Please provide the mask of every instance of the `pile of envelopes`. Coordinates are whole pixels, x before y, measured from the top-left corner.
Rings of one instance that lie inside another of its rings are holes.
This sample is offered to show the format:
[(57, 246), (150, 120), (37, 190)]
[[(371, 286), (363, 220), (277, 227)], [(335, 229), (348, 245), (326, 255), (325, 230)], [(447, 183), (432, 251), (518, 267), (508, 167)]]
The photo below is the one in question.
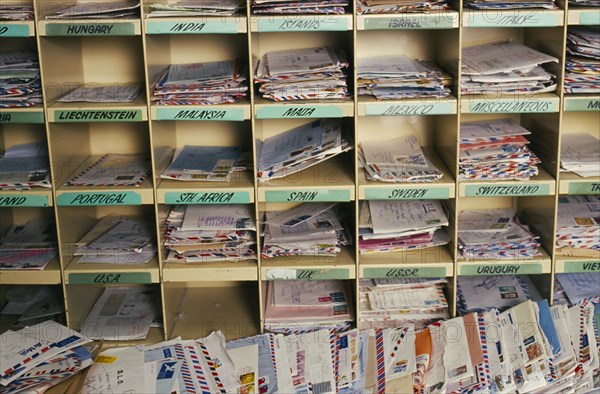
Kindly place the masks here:
[(168, 251), (166, 262), (175, 262), (186, 263), (220, 261), (234, 261), (256, 258), (256, 227), (252, 205), (240, 204), (205, 205), (181, 205), (173, 206), (167, 218), (165, 225), (164, 244)]
[(403, 55), (386, 55), (373, 57), (357, 59), (357, 79), (358, 95), (367, 95), (374, 96), (377, 100), (392, 99), (421, 98), (431, 97), (440, 98), (448, 96), (450, 92), (449, 86), (453, 79), (434, 63), (420, 60), (411, 59)]
[(108, 85), (89, 84), (87, 85), (82, 85), (64, 94), (57, 99), (58, 102), (81, 102), (104, 103), (127, 103), (135, 101), (142, 90), (142, 86), (138, 84)]
[(169, 165), (164, 171), (160, 178), (182, 181), (201, 181), (230, 182), (235, 173), (247, 170), (249, 155), (241, 151), (241, 148), (230, 146), (197, 146), (185, 145), (185, 146), (177, 148)]
[(171, 65), (163, 72), (154, 85), (153, 103), (157, 105), (207, 105), (233, 103), (246, 96), (248, 88), (243, 63), (236, 59), (201, 63), (175, 64)]
[(298, 333), (314, 331), (321, 327), (325, 327), (337, 331), (347, 330), (354, 320), (352, 297), (352, 293), (345, 282), (340, 280), (277, 280), (267, 282), (265, 317), (265, 330), (280, 333)]
[(558, 59), (516, 42), (507, 41), (462, 48), (461, 93), (466, 94), (483, 94), (493, 97), (500, 94), (534, 94), (555, 91), (557, 87), (554, 74), (548, 72), (540, 65), (553, 62), (558, 63)]
[(107, 2), (87, 2), (81, 3), (57, 10), (52, 14), (46, 16), (47, 19), (115, 19), (136, 16), (138, 15), (140, 6), (139, 2), (133, 1), (109, 1)]
[(464, 5), (471, 8), (482, 10), (493, 10), (516, 9), (529, 9), (536, 8), (553, 9), (557, 8), (553, 0), (465, 0)]
[(261, 254), (261, 258), (271, 258), (281, 256), (336, 256), (341, 250), (341, 246), (351, 244), (351, 238), (341, 225), (336, 208), (336, 203), (305, 203), (285, 211), (270, 211), (265, 213), (264, 236)]
[(461, 255), (466, 259), (510, 259), (515, 260), (530, 259), (541, 254), (539, 250), (540, 244), (538, 236), (529, 231), (529, 227), (519, 222), (514, 209), (492, 209), (488, 210), (470, 210), (460, 212), (458, 218), (458, 242)]
[(600, 140), (595, 136), (586, 132), (577, 132), (575, 133), (564, 133), (561, 137), (561, 148), (560, 159), (561, 171), (572, 172), (582, 177), (596, 177), (600, 176)]
[(422, 13), (447, 9), (448, 4), (448, 0), (357, 0), (356, 5), (358, 14), (371, 14), (404, 13)]
[(424, 154), (415, 135), (414, 136), (402, 137), (389, 141), (376, 141), (372, 140), (362, 141), (358, 146), (358, 157), (363, 168), (367, 179), (372, 181), (395, 182), (431, 182), (439, 180), (443, 177), (443, 173), (431, 163), (431, 162)]
[(0, 108), (27, 107), (42, 103), (42, 96), (41, 81), (38, 57), (35, 52), (27, 50), (0, 51)]
[(554, 304), (565, 304), (571, 306), (580, 304), (593, 303), (596, 310), (594, 315), (600, 315), (600, 291), (597, 284), (600, 283), (600, 272), (582, 272), (580, 273), (559, 273), (555, 275), (554, 300)]
[(312, 122), (286, 131), (265, 139), (256, 141), (257, 159), (257, 177), (259, 181), (266, 181), (284, 177), (300, 171), (329, 159), (339, 154), (352, 149), (352, 145), (342, 136), (342, 127), (340, 119), (327, 119)]
[[(328, 14), (337, 15), (344, 14), (345, 10), (345, 6), (349, 4), (348, 0), (261, 0), (252, 0), (252, 9), (254, 13), (259, 14)], [(324, 20), (325, 24), (328, 20)]]
[(34, 16), (33, 8), (30, 4), (8, 3), (0, 4), (0, 20), (32, 20)]
[(53, 321), (46, 321), (15, 331), (8, 330), (0, 335), (0, 343), (2, 343), (2, 357), (0, 363), (0, 390), (4, 393), (16, 393), (24, 391), (42, 393), (64, 380), (90, 366), (93, 362), (90, 350), (83, 345), (88, 344), (91, 340), (73, 330)]
[(13, 330), (22, 328), (48, 320), (60, 322), (64, 319), (65, 306), (64, 305), (64, 299), (61, 288), (51, 285), (18, 285), (6, 285), (6, 290), (4, 296), (7, 302), (0, 313), (0, 318), (5, 326)]
[(148, 263), (154, 257), (157, 252), (155, 245), (155, 231), (154, 224), (145, 219), (115, 215), (108, 215), (96, 220), (88, 231), (79, 241), (75, 242), (74, 256), (79, 256), (79, 263), (138, 264)]
[(486, 311), (493, 308), (503, 311), (528, 300), (539, 301), (543, 299), (529, 276), (523, 275), (491, 275), (489, 276), (458, 276), (457, 285), (457, 306), (461, 314)]
[(192, 0), (180, 0), (172, 3), (154, 3), (150, 5), (149, 10), (145, 17), (178, 17), (201, 16), (231, 16), (245, 7), (245, 1), (241, 0), (204, 0), (200, 1)]
[(577, 6), (596, 7), (600, 7), (600, 1), (598, 0), (568, 0), (569, 6)]
[(358, 328), (362, 330), (367, 329), (392, 328), (401, 326), (407, 323), (414, 324), (416, 329), (421, 329), (438, 320), (444, 320), (449, 318), (448, 305), (444, 291), (447, 282), (447, 278), (401, 278), (365, 279), (360, 279), (359, 292), (360, 312), (358, 324)]
[(559, 199), (557, 219), (556, 242), (556, 253), (560, 255), (588, 257), (600, 257), (600, 199), (589, 196), (563, 196)]
[(361, 254), (404, 251), (448, 244), (449, 236), (442, 230), (442, 226), (448, 226), (448, 219), (441, 203), (436, 200), (400, 200), (396, 201), (378, 200), (370, 200), (361, 202), (359, 218), (359, 250)]
[(43, 142), (33, 142), (13, 145), (5, 150), (4, 154), (0, 156), (0, 190), (29, 190), (33, 187), (42, 187), (49, 188), (51, 187), (48, 151), (47, 145)]
[(462, 123), (460, 129), (459, 180), (528, 180), (539, 173), (537, 165), (541, 162), (536, 155), (528, 148), (529, 141), (524, 136), (532, 133), (511, 119), (494, 120)]
[(600, 90), (600, 33), (595, 26), (589, 27), (569, 27), (567, 35), (567, 57), (565, 62), (566, 68), (564, 79), (564, 89), (565, 93), (598, 93)]
[(9, 269), (43, 270), (58, 254), (57, 248), (55, 224), (42, 219), (30, 219), (24, 224), (18, 224), (10, 227), (0, 240), (0, 270)]
[(275, 101), (289, 101), (315, 99), (343, 99), (349, 96), (346, 79), (347, 75), (345, 70), (349, 65), (343, 50), (326, 47), (318, 47), (314, 48), (290, 49), (283, 51), (274, 51), (265, 53), (259, 60), (255, 72), (255, 82), (260, 84), (259, 91), (263, 97)]
[(67, 181), (66, 184), (70, 186), (132, 186), (136, 187), (140, 186), (150, 173), (150, 157), (144, 154), (117, 154), (109, 153), (102, 156), (82, 169), (78, 174)]

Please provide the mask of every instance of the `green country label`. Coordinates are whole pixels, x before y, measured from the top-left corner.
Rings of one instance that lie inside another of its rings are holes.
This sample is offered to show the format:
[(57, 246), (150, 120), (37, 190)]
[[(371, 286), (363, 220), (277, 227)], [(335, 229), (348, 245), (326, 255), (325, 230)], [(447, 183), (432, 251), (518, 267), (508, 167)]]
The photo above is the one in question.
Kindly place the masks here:
[(364, 268), (363, 278), (368, 279), (392, 278), (401, 277), (447, 277), (446, 269), (443, 267), (403, 267), (401, 268)]
[(417, 101), (413, 102), (404, 102), (397, 104), (391, 104), (369, 103), (365, 104), (365, 112), (367, 116), (401, 116), (424, 115), (430, 115), (451, 114), (456, 113), (456, 103), (452, 102), (424, 102)]
[(520, 264), (468, 264), (468, 263), (461, 266), (460, 271), (460, 275), (477, 275), (475, 276), (484, 275), (511, 275), (534, 274), (539, 274), (543, 272), (542, 264), (518, 263)]
[(270, 269), (266, 271), (266, 280), (291, 280), (289, 279), (298, 280), (345, 280), (350, 278), (349, 269), (343, 268), (336, 268), (332, 269)]
[(583, 25), (600, 25), (600, 12), (596, 11), (592, 12), (584, 12), (580, 14), (579, 24)]
[(133, 23), (95, 23), (91, 24), (85, 23), (51, 23), (46, 25), (45, 33), (49, 36), (128, 36), (135, 35), (135, 28)]
[(508, 12), (496, 12), (489, 10), (484, 11), (475, 11), (467, 13), (464, 16), (467, 21), (469, 27), (548, 27), (560, 25), (558, 15), (538, 10)]
[(537, 196), (544, 195), (542, 196), (550, 195), (550, 188), (548, 184), (536, 185), (538, 184), (520, 184), (496, 185), (490, 184), (492, 185), (467, 185), (465, 189), (465, 196), (471, 197), (480, 196)]
[(15, 194), (0, 194), (0, 207), (46, 207), (49, 205), (48, 196), (31, 195)]
[(114, 110), (58, 110), (54, 111), (54, 122), (101, 122), (124, 121), (143, 121), (142, 110), (124, 110), (116, 109)]
[(234, 20), (213, 20), (193, 21), (180, 21), (176, 22), (168, 21), (148, 21), (146, 27), (146, 34), (210, 34), (214, 33), (223, 34), (234, 34), (238, 32), (238, 23)]
[(529, 99), (525, 100), (505, 99), (477, 99), (469, 102), (469, 113), (548, 113), (557, 112), (558, 110), (557, 104), (559, 100), (549, 99)]
[(600, 98), (587, 98), (567, 97), (565, 105), (565, 111), (596, 111), (600, 110)]
[(430, 188), (403, 188), (367, 188), (365, 191), (365, 196), (367, 200), (400, 200), (423, 199), (448, 199), (450, 195), (450, 191), (448, 187)]
[(400, 14), (397, 16), (380, 18), (364, 16), (364, 30), (390, 30), (395, 29), (399, 30), (416, 29), (450, 29), (458, 26), (458, 13), (435, 13), (430, 14)]
[(292, 190), (286, 191), (265, 191), (265, 198), (266, 202), (327, 202), (350, 201), (350, 190)]
[(243, 109), (237, 108), (202, 109), (197, 108), (191, 109), (165, 108), (156, 108), (156, 116), (157, 120), (177, 120), (200, 121), (244, 121), (244, 113)]
[(597, 182), (569, 182), (569, 194), (596, 194), (600, 193), (600, 182), (596, 181)]
[(27, 24), (6, 24), (0, 23), (0, 37), (30, 37), (30, 26)]
[(30, 111), (26, 112), (22, 111), (4, 111), (0, 112), (0, 123), (21, 123), (40, 124), (44, 123), (44, 114), (42, 110), (38, 111)]
[(258, 32), (288, 32), (311, 31), (348, 31), (348, 20), (349, 19), (333, 15), (328, 15), (326, 16), (305, 17), (301, 18), (296, 17), (276, 18), (265, 16), (258, 17)]
[(115, 273), (99, 272), (97, 273), (68, 273), (68, 283), (71, 284), (148, 284), (152, 283), (150, 272), (131, 272)]
[(572, 273), (593, 272), (600, 272), (600, 261), (596, 260), (596, 261), (589, 260), (591, 261), (565, 261), (564, 266), (564, 273)]
[(343, 117), (343, 111), (341, 107), (333, 105), (298, 106), (284, 105), (279, 105), (275, 104), (266, 106), (256, 109), (256, 119), (269, 119), (292, 118), (336, 118)]
[(141, 205), (142, 203), (141, 195), (136, 192), (127, 191), (119, 192), (93, 192), (67, 192), (58, 195), (56, 203), (60, 206), (103, 206), (126, 205)]
[(248, 192), (165, 192), (165, 203), (170, 204), (246, 204), (250, 203), (250, 197)]

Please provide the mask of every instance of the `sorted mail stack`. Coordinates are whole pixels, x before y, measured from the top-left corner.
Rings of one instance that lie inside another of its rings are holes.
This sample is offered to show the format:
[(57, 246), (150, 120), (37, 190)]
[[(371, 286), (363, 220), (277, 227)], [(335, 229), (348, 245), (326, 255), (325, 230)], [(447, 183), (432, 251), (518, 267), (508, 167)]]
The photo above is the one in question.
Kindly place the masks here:
[(317, 331), (322, 328), (333, 330), (337, 332), (347, 330), (354, 320), (353, 307), (351, 299), (352, 294), (344, 281), (338, 280), (278, 280), (267, 282), (265, 316), (265, 330), (272, 332), (294, 334)]
[(284, 177), (303, 170), (329, 159), (352, 148), (351, 144), (342, 136), (342, 128), (340, 119), (329, 119), (316, 121), (303, 125), (268, 138), (263, 141), (256, 140), (258, 161), (257, 165), (258, 169), (257, 176), (259, 181), (266, 181)]
[(240, 172), (248, 169), (248, 162), (249, 154), (243, 153), (240, 148), (228, 146), (194, 146), (186, 145), (176, 149), (172, 160), (161, 176), (161, 178), (182, 181), (230, 182), (233, 178), (238, 179), (240, 176)]
[(0, 108), (29, 107), (42, 103), (42, 94), (39, 64), (37, 53), (25, 50), (0, 51)]
[(349, 66), (344, 50), (327, 47), (318, 47), (317, 48), (291, 49), (280, 51), (275, 51), (264, 54), (258, 63), (255, 74), (255, 82), (260, 84), (259, 91), (263, 97), (275, 101), (287, 101), (321, 99), (343, 99), (348, 97), (348, 92), (345, 69)]
[(531, 9), (536, 8), (551, 9), (555, 9), (558, 7), (554, 4), (554, 0), (465, 0), (464, 5), (471, 8), (482, 10), (494, 10), (517, 9)]
[(345, 13), (345, 7), (349, 4), (348, 0), (304, 0), (300, 1), (290, 0), (252, 0), (252, 9), (255, 14), (325, 14), (340, 15)]
[(34, 187), (38, 187), (51, 188), (48, 149), (46, 143), (25, 143), (11, 146), (0, 157), (0, 190), (30, 190)]
[(248, 88), (245, 75), (246, 73), (239, 59), (200, 63), (178, 64), (170, 65), (162, 74), (154, 85), (153, 103), (157, 105), (209, 105), (233, 103), (246, 96)]
[(0, 240), (0, 270), (12, 269), (27, 270), (43, 270), (58, 254), (55, 231), (55, 224), (42, 219), (31, 219), (24, 224), (14, 225), (10, 227), (8, 231)]
[(0, 4), (0, 20), (10, 21), (11, 20), (33, 20), (34, 15), (32, 6), (28, 4), (9, 3)]
[(519, 260), (530, 259), (541, 254), (539, 250), (540, 244), (536, 235), (530, 232), (528, 227), (518, 221), (515, 209), (493, 209), (491, 210), (472, 210), (460, 212), (458, 218), (458, 246), (461, 254), (466, 260), (481, 259), (506, 259)]
[(440, 98), (448, 96), (451, 92), (447, 86), (452, 85), (452, 78), (433, 63), (411, 59), (403, 55), (397, 56), (388, 55), (376, 57), (362, 58), (357, 59), (357, 78), (358, 95), (373, 95), (377, 100), (392, 99), (421, 98), (431, 97)]
[(376, 14), (399, 13), (424, 13), (432, 11), (440, 11), (448, 8), (448, 0), (382, 0), (357, 0), (356, 5), (358, 14)]
[(600, 176), (600, 140), (593, 135), (583, 132), (579, 133), (566, 133), (561, 136), (561, 148), (560, 157), (561, 171), (572, 172), (581, 177), (596, 177)]
[(443, 177), (443, 173), (431, 163), (431, 162), (424, 154), (415, 136), (410, 136), (406, 137), (402, 137), (389, 141), (364, 141), (358, 144), (358, 157), (363, 168), (367, 179), (371, 181), (396, 182), (431, 182), (439, 180)]
[(168, 251), (166, 262), (191, 263), (233, 261), (248, 259), (256, 259), (256, 226), (252, 206), (245, 204), (235, 204), (203, 205), (183, 205), (173, 206), (167, 218), (164, 239), (164, 244)]
[(569, 0), (568, 2), (570, 7), (576, 6), (593, 7), (600, 7), (600, 1), (598, 0)]
[(54, 321), (60, 322), (64, 321), (64, 313), (65, 311), (64, 300), (61, 287), (49, 285), (6, 285), (7, 289), (4, 296), (7, 302), (1, 312), (0, 318), (3, 322), (3, 326), (13, 330), (18, 329), (45, 321), (50, 319)]
[(413, 324), (417, 330), (423, 329), (430, 324), (439, 320), (445, 320), (449, 318), (448, 305), (444, 292), (447, 282), (447, 278), (400, 278), (368, 279), (361, 279), (359, 289), (360, 312), (358, 326), (359, 330), (399, 327), (408, 323)]
[(150, 172), (150, 159), (147, 155), (127, 154), (114, 154), (110, 153), (101, 156), (99, 159), (88, 165), (75, 176), (67, 181), (67, 185), (72, 186), (130, 186), (139, 187), (148, 176)]
[(359, 250), (361, 254), (388, 252), (395, 252), (433, 247), (448, 244), (449, 236), (442, 230), (442, 226), (448, 226), (448, 219), (441, 203), (436, 200), (403, 200), (397, 201), (375, 200), (361, 202), (359, 218)]
[(80, 240), (75, 243), (74, 255), (79, 257), (78, 263), (137, 264), (147, 263), (156, 255), (154, 224), (150, 220), (114, 215), (109, 215), (96, 220), (90, 229)]
[(88, 347), (82, 346), (92, 341), (79, 333), (53, 321), (46, 321), (17, 331), (8, 330), (0, 335), (0, 343), (2, 343), (2, 357), (0, 363), (0, 390), (4, 393), (17, 393), (25, 390), (29, 392), (42, 393), (73, 375), (94, 364)]
[(566, 196), (559, 199), (557, 219), (556, 240), (556, 254), (565, 256), (600, 257), (600, 202), (592, 199), (587, 200), (583, 195), (576, 198), (570, 196)]
[(460, 135), (459, 180), (528, 180), (539, 173), (537, 166), (541, 161), (527, 146), (529, 142), (524, 136), (532, 133), (511, 119), (494, 120), (465, 123), (461, 124)]
[(129, 103), (135, 101), (142, 89), (142, 86), (137, 84), (133, 85), (115, 85), (97, 86), (97, 84), (91, 84), (87, 85), (82, 85), (68, 92), (57, 99), (58, 102), (80, 102), (103, 103)]
[(115, 19), (131, 17), (138, 15), (140, 6), (139, 2), (121, 1), (115, 1), (113, 2), (89, 2), (81, 3), (58, 10), (52, 14), (45, 17), (48, 19)]
[[(598, 285), (600, 282), (600, 272), (582, 272), (580, 273), (564, 273), (556, 274), (555, 279), (555, 303), (557, 298), (563, 299), (565, 304), (572, 305), (591, 303), (600, 304), (600, 288)], [(598, 262), (584, 262), (584, 264), (598, 264)], [(560, 285), (557, 288), (556, 284)], [(600, 314), (599, 310), (597, 314)]]
[(598, 93), (600, 90), (600, 33), (595, 25), (594, 27), (569, 27), (567, 35), (567, 47), (566, 70), (564, 78), (564, 89), (565, 93)]
[(457, 281), (457, 306), (462, 315), (469, 313), (487, 311), (494, 308), (503, 311), (528, 300), (538, 301), (543, 299), (529, 276), (525, 275), (502, 275), (480, 276), (464, 276), (460, 275)]
[(341, 225), (337, 212), (335, 203), (306, 203), (286, 211), (270, 211), (265, 213), (264, 236), (261, 254), (261, 258), (270, 258), (282, 256), (336, 256), (341, 250), (341, 246), (351, 244), (351, 238)]
[(162, 3), (156, 3), (150, 4), (149, 12), (145, 16), (149, 18), (156, 17), (179, 17), (202, 16), (231, 16), (244, 8), (245, 2), (242, 0), (204, 0), (200, 1), (192, 0), (181, 0), (171, 3), (164, 4)]
[(461, 93), (466, 94), (483, 94), (494, 97), (499, 94), (533, 94), (556, 91), (555, 75), (546, 71), (541, 65), (547, 63), (554, 62), (558, 63), (558, 59), (518, 43), (508, 41), (463, 48), (462, 53), (462, 68)]

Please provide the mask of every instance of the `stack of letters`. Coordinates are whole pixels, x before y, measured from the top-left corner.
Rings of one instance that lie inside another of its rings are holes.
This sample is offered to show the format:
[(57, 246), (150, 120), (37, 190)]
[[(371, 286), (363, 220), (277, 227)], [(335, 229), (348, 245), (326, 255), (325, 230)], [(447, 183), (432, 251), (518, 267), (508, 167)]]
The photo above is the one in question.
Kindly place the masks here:
[(26, 50), (0, 51), (0, 108), (27, 107), (42, 103), (42, 95), (40, 74), (38, 57), (36, 53)]
[(0, 4), (0, 20), (32, 20), (34, 15), (33, 11), (33, 7), (29, 4), (9, 3)]
[(359, 250), (361, 254), (385, 252), (395, 252), (444, 245), (449, 242), (449, 237), (441, 228), (448, 225), (448, 219), (440, 202), (436, 200), (425, 201), (421, 200), (402, 200), (398, 201), (370, 200), (362, 203), (360, 208), (359, 229)]
[(109, 153), (100, 157), (99, 159), (88, 165), (77, 175), (67, 181), (67, 185), (72, 186), (132, 186), (137, 187), (147, 178), (150, 172), (150, 160), (146, 155), (126, 154), (113, 154)]
[(345, 70), (349, 65), (344, 52), (340, 49), (336, 50), (329, 47), (316, 47), (318, 48), (290, 49), (283, 51), (268, 52), (262, 56), (258, 63), (255, 74), (255, 82), (260, 84), (259, 92), (266, 98), (275, 101), (289, 101), (311, 99), (345, 99), (348, 95)]
[(236, 59), (201, 63), (179, 64), (170, 65), (159, 78), (154, 86), (153, 103), (159, 105), (207, 105), (233, 103), (246, 96), (248, 88), (246, 81), (245, 72), (242, 68), (243, 63)]
[(457, 283), (457, 306), (461, 314), (465, 314), (490, 310), (494, 308), (503, 311), (520, 303), (530, 299), (536, 301), (543, 300), (537, 289), (529, 277), (525, 275), (491, 275), (489, 276), (459, 276)]
[(252, 0), (252, 8), (254, 13), (259, 14), (338, 14), (336, 15), (344, 14), (345, 11), (344, 7), (348, 5), (348, 0), (303, 0), (299, 1), (295, 0)]
[(154, 225), (147, 220), (143, 219), (113, 215), (109, 215), (97, 220), (92, 227), (75, 245), (74, 256), (81, 256), (77, 262), (82, 263), (138, 264), (148, 263), (157, 252), (155, 245), (155, 232)]
[(508, 259), (517, 260), (530, 259), (541, 254), (539, 250), (540, 244), (536, 235), (530, 232), (528, 227), (517, 220), (515, 209), (492, 209), (490, 210), (472, 210), (460, 212), (458, 218), (458, 240), (460, 253), (466, 260), (479, 259)]
[(449, 318), (448, 305), (444, 293), (444, 289), (447, 282), (447, 278), (401, 278), (365, 279), (360, 280), (359, 295), (360, 311), (358, 328), (362, 330), (367, 329), (394, 328), (410, 323), (415, 325), (415, 329), (421, 329), (438, 320), (445, 320)]
[(68, 92), (57, 99), (58, 102), (81, 102), (104, 103), (127, 103), (135, 101), (142, 89), (142, 85), (114, 85), (100, 86), (96, 84), (90, 84), (86, 85), (82, 85)]
[(51, 187), (47, 144), (43, 143), (25, 143), (11, 146), (0, 157), (0, 190), (29, 190), (33, 187), (42, 187), (49, 188)]
[(553, 9), (557, 8), (554, 3), (554, 0), (465, 0), (465, 6), (476, 9), (483, 10), (493, 10), (516, 9), (527, 9), (536, 8)]
[(53, 14), (45, 16), (48, 19), (114, 19), (135, 16), (138, 14), (140, 6), (139, 2), (127, 1), (111, 1), (107, 2), (84, 2), (55, 11)]
[(240, 148), (229, 146), (194, 146), (186, 145), (177, 149), (174, 154), (172, 161), (162, 174), (160, 178), (182, 181), (203, 181), (230, 182), (234, 173), (247, 170), (247, 161), (248, 155), (241, 152)]
[(414, 136), (396, 138), (391, 141), (364, 141), (359, 144), (358, 158), (365, 171), (365, 175), (367, 179), (372, 181), (395, 182), (431, 182), (439, 180), (443, 177), (443, 173), (432, 164), (428, 158), (424, 155), (416, 137)]
[(201, 16), (232, 16), (238, 11), (243, 9), (245, 4), (244, 0), (204, 0), (200, 1), (194, 0), (181, 0), (171, 3), (154, 3), (150, 5), (149, 11), (145, 17), (178, 17)]
[(39, 270), (43, 269), (58, 255), (55, 232), (55, 225), (42, 219), (32, 219), (21, 225), (15, 225), (11, 226), (6, 234), (5, 233), (0, 241), (0, 270), (5, 269), (18, 269)]
[(452, 82), (452, 78), (446, 74), (434, 63), (411, 59), (405, 56), (394, 56), (388, 55), (384, 56), (357, 59), (357, 79), (358, 95), (372, 95), (378, 100), (434, 97), (439, 98), (448, 96), (450, 92), (449, 86)]
[(598, 0), (569, 0), (569, 6), (577, 6), (596, 7), (600, 7), (600, 1)]
[(105, 393), (120, 382), (120, 392), (185, 392), (226, 393), (382, 393), (576, 393), (593, 392), (598, 385), (599, 351), (593, 305), (589, 303), (570, 307), (526, 300), (502, 312), (496, 309), (474, 313), (435, 323), (422, 331), (408, 322), (397, 327), (359, 331), (355, 329), (340, 333), (324, 329), (308, 333), (265, 334), (227, 342), (222, 332), (214, 332), (207, 337), (190, 340), (178, 338), (152, 345), (109, 349), (100, 354), (100, 359), (112, 362), (95, 363), (85, 378), (83, 393)]
[(357, 13), (360, 14), (413, 13), (422, 13), (432, 11), (437, 11), (446, 9), (448, 5), (446, 0), (357, 0)]
[(598, 93), (600, 90), (600, 32), (594, 27), (570, 27), (567, 36), (567, 47), (566, 70), (564, 78), (564, 87), (565, 93)]
[(459, 180), (529, 180), (530, 177), (538, 174), (537, 165), (540, 161), (534, 153), (526, 146), (529, 142), (524, 136), (532, 133), (511, 119), (498, 119), (500, 120), (481, 121), (461, 124), (460, 133)]
[[(580, 273), (566, 273), (556, 274), (555, 279), (555, 284), (554, 297), (555, 303), (568, 304), (569, 306), (590, 303), (595, 303), (596, 315), (600, 315), (600, 289), (597, 284), (600, 283), (600, 272), (582, 272)], [(598, 262), (590, 262), (586, 264), (598, 264)]]
[(561, 171), (572, 172), (582, 177), (596, 177), (600, 176), (600, 140), (595, 136), (582, 131), (578, 133), (566, 133), (561, 136), (561, 153), (560, 157)]
[(556, 241), (556, 253), (560, 255), (570, 256), (593, 257), (600, 258), (600, 200), (583, 196), (564, 196), (559, 199), (557, 220)]
[(353, 309), (351, 298), (352, 292), (348, 290), (346, 282), (338, 280), (278, 280), (267, 282), (265, 317), (265, 329), (271, 332), (286, 333), (296, 333), (314, 331), (324, 326), (331, 330), (340, 331), (348, 329), (354, 320)]
[(266, 212), (265, 216), (263, 248), (261, 254), (262, 258), (269, 258), (281, 256), (335, 256), (341, 251), (341, 246), (351, 244), (351, 239), (340, 223), (334, 203), (306, 203), (286, 211), (272, 211)]
[(341, 121), (337, 119), (328, 119), (315, 121), (295, 128), (268, 138), (263, 141), (257, 140), (258, 171), (257, 176), (259, 181), (266, 181), (283, 177), (300, 171), (331, 158), (352, 148), (351, 144), (342, 137)]
[(495, 96), (499, 94), (531, 94), (549, 92), (556, 90), (555, 76), (542, 68), (541, 64), (552, 62), (558, 62), (558, 59), (518, 43), (508, 41), (464, 48), (462, 52), (462, 75), (461, 90), (463, 94), (485, 94), (489, 96)]
[(236, 261), (246, 259), (255, 259), (256, 227), (252, 205), (234, 204), (223, 204), (221, 205), (184, 205), (174, 206), (171, 210), (166, 221), (166, 228), (164, 238), (164, 245), (168, 249), (167, 262), (177, 262), (186, 263), (220, 261)]

